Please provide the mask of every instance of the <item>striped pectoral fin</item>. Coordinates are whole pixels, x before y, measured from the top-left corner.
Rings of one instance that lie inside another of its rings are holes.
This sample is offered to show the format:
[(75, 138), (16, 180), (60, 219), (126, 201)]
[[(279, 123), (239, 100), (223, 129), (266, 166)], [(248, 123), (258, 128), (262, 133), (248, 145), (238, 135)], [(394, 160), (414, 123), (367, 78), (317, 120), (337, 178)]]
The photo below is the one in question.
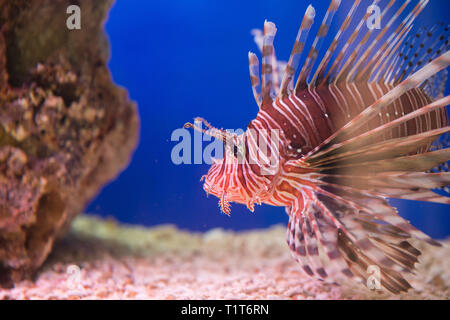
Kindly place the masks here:
[(310, 276), (321, 280), (332, 281), (341, 278), (341, 274), (351, 278), (353, 275), (347, 266), (343, 258), (341, 257), (337, 247), (337, 229), (324, 219), (315, 205), (309, 201), (306, 206), (300, 210), (289, 210), (289, 216), (290, 216), (287, 233), (287, 241), (293, 256), (301, 265), (302, 270)]
[(368, 192), (352, 188), (347, 188), (337, 185), (327, 185), (320, 188), (321, 199), (323, 198), (331, 204), (338, 204), (345, 207), (349, 207), (348, 211), (352, 210), (365, 214), (390, 225), (397, 230), (397, 236), (400, 237), (402, 236), (406, 238), (411, 237), (421, 240), (433, 245), (440, 246), (439, 242), (432, 239), (430, 237), (413, 226), (407, 221), (400, 216), (398, 214), (396, 209), (390, 206), (383, 195), (378, 195), (369, 191)]
[(324, 167), (320, 168), (325, 172), (333, 172), (350, 175), (354, 174), (358, 175), (373, 174), (387, 172), (424, 172), (430, 170), (438, 165), (447, 161), (450, 159), (450, 149), (439, 150), (415, 155), (396, 157), (396, 158), (362, 162), (351, 164), (341, 164), (334, 166)]
[[(401, 183), (387, 179), (383, 182), (381, 178), (374, 177), (370, 189), (375, 192), (386, 197), (392, 198), (440, 203), (445, 204), (450, 204), (450, 197), (440, 195), (430, 189), (444, 189), (450, 185), (450, 176), (448, 172), (442, 173), (421, 173), (423, 181), (419, 182), (412, 178), (410, 183), (408, 178), (403, 179)], [(415, 172), (410, 174), (416, 174)]]
[(430, 202), (446, 204), (450, 204), (450, 197), (442, 196), (432, 191), (425, 189), (409, 188), (401, 189), (381, 188), (379, 189), (375, 189), (378, 193), (382, 194), (387, 197), (400, 199)]
[(387, 172), (370, 175), (371, 174), (357, 176), (353, 175), (325, 174), (320, 176), (321, 183), (336, 185), (347, 188), (351, 188), (357, 190), (363, 190), (369, 192), (374, 192), (386, 197), (413, 200), (442, 203), (446, 204), (450, 204), (450, 197), (442, 196), (430, 190), (446, 187), (450, 184), (450, 172)]
[(316, 277), (322, 280), (328, 277), (322, 262), (319, 255), (319, 244), (317, 236), (316, 231), (313, 227), (313, 224), (311, 223), (309, 214), (310, 208), (306, 207), (304, 213), (300, 217), (301, 224), (302, 228), (302, 232), (304, 237), (305, 243), (306, 253), (313, 271)]
[[(370, 259), (374, 261), (380, 266), (392, 269), (401, 272), (402, 268), (375, 246), (371, 238), (372, 235), (377, 233), (381, 237), (385, 236), (381, 229), (377, 224), (372, 221), (376, 218), (368, 211), (368, 207), (374, 208), (378, 211), (372, 214), (379, 214), (383, 210), (386, 215), (387, 210), (394, 214), (396, 213), (389, 205), (382, 203), (375, 203), (374, 199), (364, 199), (369, 197), (353, 191), (353, 193), (346, 193), (346, 198), (350, 199), (354, 206), (350, 206), (338, 199), (334, 199), (329, 196), (321, 196), (320, 198), (324, 205), (330, 208), (334, 208), (340, 212), (340, 216), (339, 220), (342, 225), (341, 229), (344, 236), (351, 240), (354, 247), (363, 252)], [(403, 240), (407, 235), (403, 232), (391, 234), (390, 237), (395, 237)], [(360, 207), (361, 209), (356, 211), (353, 207)], [(370, 207), (365, 203), (371, 202)], [(359, 198), (350, 198), (353, 197), (357, 196)]]
[[(444, 149), (435, 151), (413, 155), (397, 157), (395, 158), (362, 162), (350, 164), (343, 162), (341, 164), (321, 167), (320, 174), (324, 175), (317, 178), (323, 183), (331, 183), (338, 186), (345, 186), (373, 192), (385, 197), (424, 201), (442, 203), (446, 204), (450, 203), (450, 198), (436, 194), (429, 189), (446, 187), (448, 184), (449, 177), (447, 173), (424, 173), (427, 171), (446, 161), (450, 158), (450, 149)], [(408, 227), (404, 230), (412, 230), (410, 225), (404, 221), (399, 217), (388, 212), (386, 216), (383, 210), (381, 215), (386, 217), (388, 222)], [(422, 240), (435, 244), (430, 238), (418, 230), (414, 228), (414, 233)], [(418, 180), (418, 177), (423, 177), (422, 181)]]
[(323, 260), (324, 270), (330, 279), (340, 279), (353, 278), (353, 274), (348, 267), (348, 266), (338, 249), (338, 230), (335, 225), (322, 211), (315, 203), (317, 199), (310, 202), (308, 213), (308, 217), (315, 230), (318, 239), (320, 243), (320, 248), (323, 253), (325, 261)]
[[(439, 150), (450, 147), (450, 132), (447, 132), (447, 133), (443, 135), (437, 140), (433, 143), (430, 149), (431, 150)], [(430, 170), (431, 173), (446, 174), (450, 173), (450, 159), (448, 162), (442, 163), (435, 167)], [(445, 185), (439, 186), (442, 190), (446, 192), (447, 196), (449, 196), (450, 198), (450, 182), (449, 182)]]
[[(398, 128), (409, 121), (416, 119), (422, 116), (446, 107), (450, 102), (450, 96), (448, 96), (433, 102), (432, 103), (389, 122), (364, 133), (337, 143), (331, 144), (312, 154), (305, 160), (312, 163), (329, 159), (338, 155), (342, 158), (346, 152), (359, 152), (362, 147), (372, 143), (372, 140), (377, 138), (395, 128)], [(441, 129), (430, 130), (417, 135), (413, 135), (403, 138), (403, 141), (408, 141), (413, 143), (415, 139), (435, 139), (440, 135), (444, 134), (448, 131), (450, 127), (439, 128)]]
[[(420, 252), (407, 241), (413, 235), (394, 225), (384, 219), (388, 214), (397, 216), (396, 212), (382, 199), (374, 198), (372, 202), (364, 198), (368, 196), (347, 193), (342, 195), (346, 200), (327, 192), (322, 192), (318, 189), (318, 193), (309, 195), (302, 210), (289, 212), (290, 218), (288, 228), (288, 242), (294, 255), (308, 274), (326, 280), (330, 279), (339, 280), (355, 276), (359, 279), (366, 281), (371, 274), (369, 268), (374, 267), (379, 270), (379, 282), (383, 288), (393, 293), (399, 293), (408, 290), (411, 286), (403, 277), (402, 272), (413, 272)], [(378, 207), (372, 212), (369, 207)], [(382, 214), (381, 210), (390, 211)], [(354, 208), (360, 207), (361, 211)]]
[[(395, 231), (396, 238), (402, 236), (405, 238), (413, 237), (439, 247), (441, 245), (413, 226), (397, 214), (396, 210), (389, 205), (385, 199), (386, 197), (433, 202), (450, 204), (450, 198), (439, 195), (429, 190), (447, 184), (450, 177), (442, 173), (403, 173), (394, 172), (392, 173), (384, 173), (379, 176), (375, 175), (364, 175), (356, 176), (337, 174), (327, 174), (316, 176), (316, 183), (320, 188), (321, 192), (328, 190), (327, 198), (322, 202), (332, 204), (337, 201), (343, 202), (360, 212), (367, 212), (379, 221), (386, 223), (383, 228), (386, 232), (387, 228)], [(348, 226), (348, 224), (342, 219), (342, 224)], [(355, 225), (352, 221), (350, 225)]]
[(286, 238), (289, 247), (292, 255), (296, 260), (300, 264), (303, 271), (310, 276), (314, 276), (314, 272), (310, 264), (310, 261), (307, 255), (306, 245), (302, 226), (301, 216), (297, 210), (289, 210), (289, 220)]
[[(318, 190), (316, 204), (321, 208), (324, 216), (333, 217), (339, 222), (334, 224), (337, 233), (336, 246), (341, 256), (345, 261), (352, 273), (366, 281), (371, 274), (368, 269), (372, 266), (379, 270), (380, 282), (381, 286), (394, 294), (409, 290), (410, 285), (403, 277), (402, 272), (413, 272), (419, 251), (410, 245), (408, 239), (416, 236), (414, 227), (406, 228), (407, 222), (397, 215), (396, 211), (382, 198), (360, 193), (356, 190), (352, 193), (342, 191), (340, 196), (334, 196), (337, 192), (329, 193)], [(361, 209), (355, 211), (355, 206)], [(401, 228), (394, 224), (399, 224)]]
[[(352, 272), (363, 279), (366, 284), (369, 278), (373, 276), (378, 282), (374, 283), (375, 285), (374, 289), (380, 290), (383, 288), (392, 293), (397, 294), (408, 291), (412, 286), (406, 281), (401, 273), (389, 268), (380, 266), (377, 262), (367, 256), (365, 251), (362, 250), (349, 239), (348, 239), (344, 233), (339, 233), (339, 250), (345, 258)], [(376, 287), (376, 283), (380, 285), (379, 289)]]
[(371, 105), (363, 110), (362, 112), (333, 134), (328, 138), (324, 140), (321, 144), (308, 153), (307, 157), (313, 158), (322, 151), (329, 148), (333, 145), (349, 139), (355, 131), (359, 129), (380, 113), (385, 108), (411, 89), (417, 87), (427, 79), (438, 72), (450, 65), (450, 51), (446, 52), (403, 81), (376, 101)]
[(379, 174), (375, 176), (370, 176), (366, 178), (371, 181), (372, 185), (375, 186), (395, 188), (417, 188), (428, 189), (439, 188), (450, 184), (450, 172), (443, 172), (435, 173), (431, 172), (427, 173), (423, 172), (414, 172), (410, 173), (389, 173)]
[[(371, 162), (376, 160), (393, 159), (400, 157), (417, 153), (423, 148), (427, 148), (433, 141), (443, 133), (449, 131), (450, 127), (445, 127), (415, 135), (383, 141), (362, 147), (349, 150), (345, 152), (335, 154), (317, 161), (317, 160), (313, 162), (314, 166), (323, 168), (325, 166), (349, 166), (352, 164), (358, 165), (360, 163)], [(418, 167), (416, 171), (422, 171)]]
[[(360, 177), (352, 177), (346, 180), (351, 183), (356, 183), (355, 187), (359, 187), (362, 189), (371, 190), (381, 194), (386, 197), (422, 201), (450, 204), (450, 197), (442, 196), (432, 191), (431, 189), (443, 188), (450, 185), (450, 172), (405, 172), (399, 173), (395, 172), (378, 174)], [(364, 185), (355, 181), (363, 179), (365, 185)], [(346, 183), (342, 179), (340, 183)]]

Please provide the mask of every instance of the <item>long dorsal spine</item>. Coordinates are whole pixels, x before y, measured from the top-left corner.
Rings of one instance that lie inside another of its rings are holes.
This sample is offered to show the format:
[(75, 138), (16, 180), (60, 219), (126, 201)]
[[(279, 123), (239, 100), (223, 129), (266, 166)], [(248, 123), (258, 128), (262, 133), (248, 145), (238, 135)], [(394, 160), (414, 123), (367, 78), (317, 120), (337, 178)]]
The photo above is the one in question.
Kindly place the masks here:
[(310, 5), (307, 9), (304, 16), (299, 30), (291, 53), (281, 85), (280, 93), (281, 97), (288, 95), (292, 92), (293, 86), (293, 79), (297, 71), (299, 64), (301, 55), (304, 49), (307, 37), (310, 29), (314, 21), (315, 13), (314, 8)]

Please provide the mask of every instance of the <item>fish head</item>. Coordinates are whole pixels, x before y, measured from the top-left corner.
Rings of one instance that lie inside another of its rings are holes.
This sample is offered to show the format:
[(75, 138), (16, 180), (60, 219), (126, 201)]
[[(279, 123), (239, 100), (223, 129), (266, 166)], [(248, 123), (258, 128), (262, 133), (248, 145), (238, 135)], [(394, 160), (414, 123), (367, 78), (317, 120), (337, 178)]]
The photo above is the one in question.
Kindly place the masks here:
[(231, 211), (230, 201), (246, 205), (252, 212), (254, 209), (254, 204), (261, 204), (262, 200), (270, 189), (271, 179), (263, 176), (262, 175), (263, 169), (267, 167), (256, 161), (251, 161), (253, 158), (249, 151), (249, 147), (250, 131), (238, 134), (223, 130), (214, 128), (208, 122), (198, 117), (195, 122), (202, 121), (208, 129), (204, 130), (194, 124), (187, 123), (184, 127), (190, 127), (209, 135), (223, 142), (224, 146), (223, 158), (218, 159), (212, 158), (212, 164), (207, 174), (200, 179), (204, 182), (203, 188), (208, 195), (213, 195), (219, 198), (219, 207), (222, 212), (229, 215)]

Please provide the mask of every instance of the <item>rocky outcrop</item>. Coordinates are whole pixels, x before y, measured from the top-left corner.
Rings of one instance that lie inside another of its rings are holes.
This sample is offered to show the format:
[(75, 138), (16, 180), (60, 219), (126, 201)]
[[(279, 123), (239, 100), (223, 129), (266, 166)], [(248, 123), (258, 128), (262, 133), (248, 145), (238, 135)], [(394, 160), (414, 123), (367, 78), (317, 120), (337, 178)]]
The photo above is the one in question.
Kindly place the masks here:
[[(107, 13), (112, 4), (109, 0), (90, 1), (42, 0), (26, 1), (0, 0), (0, 283), (4, 286), (10, 286), (15, 282), (31, 275), (44, 261), (50, 252), (55, 239), (67, 229), (75, 215), (81, 212), (103, 185), (112, 179), (126, 166), (137, 143), (139, 122), (135, 104), (129, 101), (125, 90), (117, 87), (113, 82), (106, 64), (108, 59), (108, 45), (103, 28)], [(66, 27), (67, 7), (76, 3), (81, 9), (81, 30), (70, 30)]]

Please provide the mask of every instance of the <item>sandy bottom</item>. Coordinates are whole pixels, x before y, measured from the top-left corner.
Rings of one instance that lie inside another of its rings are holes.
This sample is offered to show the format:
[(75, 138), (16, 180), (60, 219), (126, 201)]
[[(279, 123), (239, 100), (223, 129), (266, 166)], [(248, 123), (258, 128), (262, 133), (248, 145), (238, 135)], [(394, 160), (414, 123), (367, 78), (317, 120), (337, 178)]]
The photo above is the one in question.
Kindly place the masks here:
[(119, 225), (113, 221), (99, 219), (87, 216), (81, 216), (75, 220), (71, 232), (56, 244), (54, 251), (33, 281), (25, 281), (8, 290), (0, 289), (0, 299), (450, 299), (450, 240), (445, 241), (442, 248), (419, 245), (423, 253), (416, 276), (408, 278), (414, 288), (406, 294), (396, 296), (384, 293), (376, 293), (357, 283), (345, 283), (341, 285), (321, 283), (304, 275), (291, 257), (285, 241), (285, 226), (276, 226), (265, 230), (239, 233), (215, 230), (202, 234), (181, 231), (172, 226), (163, 226), (152, 228)]

